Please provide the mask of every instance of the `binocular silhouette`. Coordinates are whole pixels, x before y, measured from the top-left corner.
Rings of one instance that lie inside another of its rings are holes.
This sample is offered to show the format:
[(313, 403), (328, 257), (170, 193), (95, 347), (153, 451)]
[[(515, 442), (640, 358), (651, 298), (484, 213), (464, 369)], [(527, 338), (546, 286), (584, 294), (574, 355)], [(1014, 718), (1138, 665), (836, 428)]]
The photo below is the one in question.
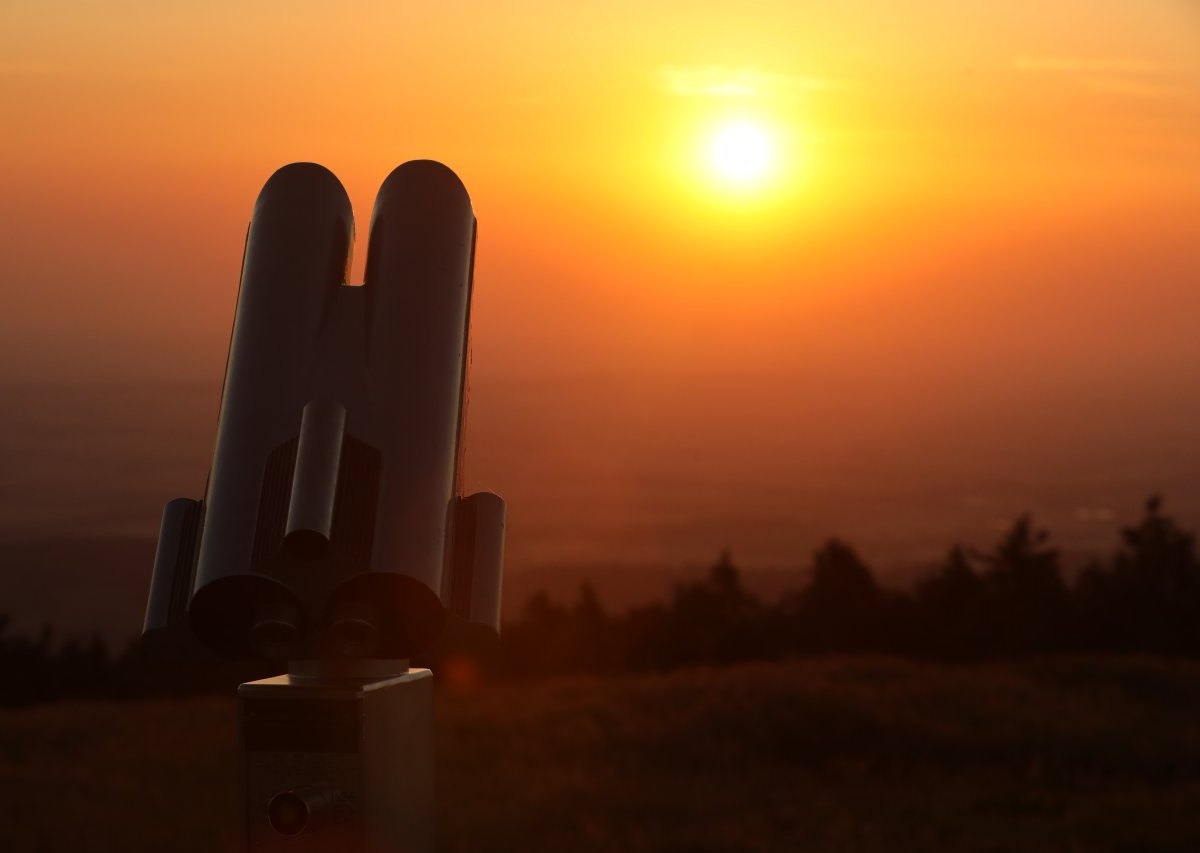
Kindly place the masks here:
[(228, 659), (406, 658), (435, 643), (449, 617), (498, 631), (505, 514), (505, 503), (493, 493), (461, 495), (476, 221), (467, 192), (453, 171), (434, 161), (411, 161), (394, 170), (380, 188), (373, 211), (363, 286), (346, 285), (355, 230), (350, 202), (337, 177), (319, 165), (298, 162), (275, 172), (258, 196), (247, 235), (238, 301), (226, 369), (214, 459), (203, 500), (171, 500), (164, 510), (143, 634), (148, 644), (188, 630), (213, 652)]

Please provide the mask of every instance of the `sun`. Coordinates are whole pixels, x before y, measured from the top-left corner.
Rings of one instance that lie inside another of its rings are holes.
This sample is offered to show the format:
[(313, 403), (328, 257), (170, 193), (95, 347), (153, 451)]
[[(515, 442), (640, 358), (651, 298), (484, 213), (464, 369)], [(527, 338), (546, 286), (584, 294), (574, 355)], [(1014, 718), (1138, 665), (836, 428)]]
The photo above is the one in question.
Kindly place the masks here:
[(715, 173), (724, 182), (738, 186), (746, 186), (758, 183), (766, 177), (772, 164), (773, 155), (771, 139), (761, 126), (747, 121), (736, 121), (720, 127), (712, 137), (709, 148), (709, 162)]

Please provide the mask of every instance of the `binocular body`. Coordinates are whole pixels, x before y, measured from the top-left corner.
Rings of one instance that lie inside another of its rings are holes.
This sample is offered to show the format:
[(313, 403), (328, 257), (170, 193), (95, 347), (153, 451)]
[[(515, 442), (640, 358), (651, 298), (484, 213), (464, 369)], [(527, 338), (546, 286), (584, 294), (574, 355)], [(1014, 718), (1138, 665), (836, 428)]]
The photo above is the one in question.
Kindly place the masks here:
[(278, 170), (261, 189), (249, 227), (222, 397), (214, 460), (203, 500), (172, 500), (164, 511), (144, 632), (148, 643), (188, 629), (212, 652), (229, 659), (406, 658), (436, 642), (448, 618), (457, 618), (498, 632), (505, 505), (494, 493), (462, 494), (464, 420), (467, 408), (471, 305), (476, 221), (467, 192), (452, 170), (432, 161), (411, 161), (392, 171), (377, 195), (371, 223), (364, 284), (346, 284), (355, 232), (350, 202), (337, 177), (317, 164), (294, 164)]

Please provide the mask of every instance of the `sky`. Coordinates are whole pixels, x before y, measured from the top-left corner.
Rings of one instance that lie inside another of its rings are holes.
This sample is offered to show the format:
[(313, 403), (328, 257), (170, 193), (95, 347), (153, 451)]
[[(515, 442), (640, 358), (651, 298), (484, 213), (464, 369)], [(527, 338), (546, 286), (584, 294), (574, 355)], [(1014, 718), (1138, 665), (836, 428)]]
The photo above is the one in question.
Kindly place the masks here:
[[(678, 432), (690, 449), (662, 479), (724, 482), (770, 453), (778, 477), (802, 482), (812, 461), (788, 438), (821, 431), (832, 455), (851, 463), (865, 451), (836, 437), (857, 434), (876, 454), (921, 453), (938, 437), (968, 431), (995, 445), (1068, 447), (1089, 418), (1132, 419), (1146, 428), (1094, 453), (1111, 456), (1163, 432), (1165, 419), (1191, 415), (1189, 390), (1200, 386), (1200, 168), (1200, 4), (1191, 0), (977, 0), (708, 3), (548, 2), (389, 4), (82, 2), (2, 0), (0, 13), (0, 384), (216, 383), (223, 368), (246, 226), (257, 190), (276, 167), (302, 159), (326, 164), (346, 185), (364, 236), (376, 188), (397, 163), (426, 156), (448, 163), (467, 184), (480, 222), (474, 316), (473, 436), (523, 420), (545, 431), (554, 408), (578, 445), (571, 453), (586, 485), (614, 429), (658, 435), (657, 450), (620, 451), (626, 477), (644, 480)], [(760, 175), (733, 182), (712, 162), (713, 141), (731, 126), (749, 127), (768, 152)], [(483, 472), (536, 505), (550, 502), (517, 467), (497, 462)], [(352, 277), (361, 278), (365, 241), (360, 239)], [(547, 381), (566, 392), (531, 393)]]

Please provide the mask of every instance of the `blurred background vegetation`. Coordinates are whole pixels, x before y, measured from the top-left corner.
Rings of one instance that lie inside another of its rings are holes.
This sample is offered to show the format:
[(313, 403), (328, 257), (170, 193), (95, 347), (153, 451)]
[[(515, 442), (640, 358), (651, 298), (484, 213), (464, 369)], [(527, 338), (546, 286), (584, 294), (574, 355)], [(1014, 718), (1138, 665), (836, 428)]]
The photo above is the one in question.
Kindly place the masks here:
[[(1049, 535), (1026, 514), (988, 550), (951, 547), (940, 564), (908, 590), (883, 587), (849, 543), (832, 538), (814, 553), (807, 584), (768, 602), (746, 590), (730, 554), (722, 554), (704, 578), (676, 584), (667, 599), (609, 613), (590, 584), (584, 583), (573, 602), (562, 603), (542, 592), (532, 595), (518, 615), (507, 623), (499, 645), (450, 630), (445, 643), (420, 661), (445, 678), (501, 680), (582, 674), (603, 674), (775, 660), (821, 654), (872, 653), (930, 660), (965, 662), (1053, 654), (1144, 654), (1174, 657), (1200, 656), (1200, 571), (1193, 534), (1181, 528), (1152, 496), (1140, 521), (1121, 530), (1119, 546), (1108, 561), (1094, 561), (1068, 583)], [(177, 662), (148, 659), (136, 646), (114, 655), (101, 638), (57, 640), (48, 627), (36, 638), (8, 632), (0, 620), (0, 704), (20, 705), (55, 699), (87, 697), (113, 698), (229, 689), (239, 681), (274, 672), (271, 664), (177, 666)]]

